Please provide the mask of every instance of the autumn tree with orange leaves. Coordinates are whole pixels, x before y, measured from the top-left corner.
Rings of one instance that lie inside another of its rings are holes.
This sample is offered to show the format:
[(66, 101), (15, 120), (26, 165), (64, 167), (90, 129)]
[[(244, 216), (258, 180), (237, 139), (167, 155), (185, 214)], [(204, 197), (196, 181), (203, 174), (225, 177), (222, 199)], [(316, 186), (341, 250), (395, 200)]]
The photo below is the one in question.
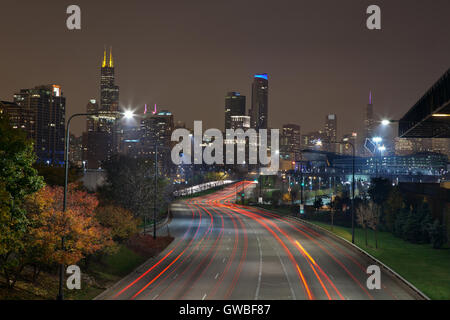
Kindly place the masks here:
[[(10, 271), (9, 278), (15, 279), (25, 266), (33, 266), (33, 280), (36, 281), (41, 270), (62, 263), (66, 265), (75, 264), (81, 260), (99, 252), (110, 252), (115, 250), (115, 245), (112, 238), (110, 229), (103, 227), (94, 216), (98, 202), (96, 197), (82, 190), (78, 190), (76, 184), (70, 184), (68, 192), (68, 210), (62, 211), (63, 188), (46, 186), (27, 198), (24, 205), (28, 221), (28, 227), (23, 239), (23, 249), (17, 262), (16, 268)], [(65, 236), (65, 248), (61, 248), (61, 238)], [(13, 270), (18, 274), (12, 274)]]
[[(30, 234), (32, 238), (31, 244), (35, 246), (42, 255), (40, 259), (43, 263), (62, 263), (68, 265), (77, 263), (82, 259), (99, 251), (112, 249), (114, 246), (112, 239), (110, 230), (100, 225), (94, 214), (99, 200), (93, 195), (89, 194), (85, 191), (77, 190), (76, 184), (70, 184), (69, 187), (67, 201), (68, 204), (66, 212), (62, 212), (63, 188), (46, 186), (31, 197), (31, 206), (35, 206), (34, 210), (29, 210), (32, 223)], [(61, 248), (61, 238), (65, 236), (65, 249)]]

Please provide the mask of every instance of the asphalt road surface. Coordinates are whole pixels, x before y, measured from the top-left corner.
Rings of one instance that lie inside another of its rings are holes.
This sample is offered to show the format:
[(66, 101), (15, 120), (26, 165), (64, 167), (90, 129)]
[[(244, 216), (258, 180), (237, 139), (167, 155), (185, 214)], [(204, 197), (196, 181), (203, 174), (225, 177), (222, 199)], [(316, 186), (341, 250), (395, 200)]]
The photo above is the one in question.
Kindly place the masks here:
[[(173, 218), (169, 226), (170, 234), (176, 238), (159, 256), (148, 261), (134, 272), (100, 295), (98, 299), (139, 299), (147, 300), (162, 299), (167, 300), (192, 299), (196, 300), (221, 299), (239, 300), (316, 299), (346, 300), (351, 299), (418, 299), (417, 295), (397, 279), (382, 270), (381, 275), (381, 289), (369, 290), (366, 285), (369, 276), (366, 272), (367, 266), (374, 264), (368, 258), (336, 240), (331, 236), (317, 232), (298, 220), (255, 208), (240, 206), (234, 203), (236, 190), (254, 187), (251, 182), (241, 182), (236, 186), (230, 186), (217, 193), (176, 203), (173, 206)], [(160, 232), (168, 232), (163, 228)]]

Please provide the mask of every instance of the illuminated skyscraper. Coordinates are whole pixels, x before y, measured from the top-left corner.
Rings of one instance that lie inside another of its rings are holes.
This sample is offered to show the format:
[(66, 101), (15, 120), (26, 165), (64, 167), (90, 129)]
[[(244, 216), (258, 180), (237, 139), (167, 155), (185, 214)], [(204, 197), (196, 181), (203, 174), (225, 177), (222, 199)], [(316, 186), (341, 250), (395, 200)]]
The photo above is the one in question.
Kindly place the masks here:
[(232, 125), (232, 118), (230, 117), (237, 116), (246, 116), (246, 97), (241, 95), (239, 92), (229, 92), (225, 98), (225, 129), (230, 129)]
[(108, 62), (107, 59), (107, 53), (105, 48), (102, 64), (101, 70), (100, 99), (100, 106), (102, 111), (115, 112), (120, 111), (118, 110), (119, 98), (119, 87), (115, 85), (115, 71), (112, 53), (112, 49), (110, 49)]
[(44, 85), (29, 89), (23, 89), (14, 95), (14, 102), (20, 108), (20, 112), (16, 115), (17, 127), (26, 131), (28, 137), (33, 140), (38, 162), (50, 165), (63, 165), (64, 161), (65, 118), (65, 110), (66, 100), (59, 85)]
[(262, 129), (268, 129), (268, 75), (264, 73), (265, 74), (255, 74), (252, 86), (252, 101), (251, 108), (249, 114), (251, 118), (251, 127), (257, 130)]
[(291, 124), (285, 124), (282, 129), (280, 145), (280, 154), (282, 159), (292, 161), (300, 160), (301, 156), (301, 134), (299, 125)]
[(368, 138), (370, 139), (373, 137), (374, 133), (374, 126), (375, 124), (373, 107), (372, 98), (372, 92), (370, 92), (369, 97), (369, 103), (366, 107), (365, 118), (364, 124), (365, 124), (364, 130), (365, 128), (365, 134), (364, 138)]
[(87, 104), (87, 113), (101, 113), (99, 115), (88, 117), (87, 122), (87, 164), (88, 168), (95, 169), (101, 167), (101, 162), (110, 159), (112, 155), (118, 153), (121, 140), (121, 130), (119, 118), (120, 118), (119, 105), (119, 87), (115, 85), (115, 69), (113, 57), (111, 48), (108, 56), (105, 48), (101, 65), (100, 94), (100, 104), (94, 98)]
[(371, 156), (372, 154), (364, 147), (365, 145), (366, 139), (367, 139), (371, 140), (375, 135), (375, 126), (374, 111), (373, 104), (372, 93), (370, 90), (369, 97), (369, 102), (365, 109), (364, 127), (364, 131), (359, 140), (359, 152), (361, 156)]
[(170, 150), (173, 143), (171, 140), (171, 136), (174, 129), (174, 118), (172, 113), (166, 110), (161, 111), (154, 114), (146, 113), (141, 120), (140, 137), (140, 147), (139, 156), (145, 158), (150, 158), (152, 161), (155, 157), (155, 147), (158, 147), (158, 161), (161, 173), (167, 173), (170, 168), (172, 163), (171, 161)]
[[(357, 132), (354, 132), (350, 133), (343, 135), (341, 142), (349, 142), (356, 148), (357, 146), (357, 140), (358, 136)], [(351, 155), (353, 154), (353, 148), (348, 144), (340, 144), (337, 146), (340, 154)], [(356, 153), (356, 149), (355, 150)]]
[(330, 143), (332, 142), (336, 142), (337, 140), (337, 118), (336, 114), (329, 114), (326, 116), (325, 127), (325, 133), (326, 137), (325, 146), (326, 150), (330, 152), (334, 152), (338, 149), (336, 143)]

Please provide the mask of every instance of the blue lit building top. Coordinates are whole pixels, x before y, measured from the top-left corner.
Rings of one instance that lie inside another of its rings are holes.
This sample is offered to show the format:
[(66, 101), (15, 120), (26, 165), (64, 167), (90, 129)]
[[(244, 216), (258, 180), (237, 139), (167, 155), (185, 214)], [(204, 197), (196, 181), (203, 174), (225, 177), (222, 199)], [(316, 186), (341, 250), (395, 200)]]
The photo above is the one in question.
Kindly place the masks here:
[(256, 74), (255, 73), (254, 78), (259, 78), (263, 79), (268, 80), (268, 76), (267, 73), (263, 73), (265, 74)]

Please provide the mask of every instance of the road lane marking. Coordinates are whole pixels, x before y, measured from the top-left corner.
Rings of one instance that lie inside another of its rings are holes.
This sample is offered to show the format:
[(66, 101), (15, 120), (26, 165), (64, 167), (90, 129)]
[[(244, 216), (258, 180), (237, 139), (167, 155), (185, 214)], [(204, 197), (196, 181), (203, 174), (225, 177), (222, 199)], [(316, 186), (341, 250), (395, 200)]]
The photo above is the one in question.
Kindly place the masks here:
[(222, 262), (225, 263), (226, 258), (223, 258)]
[(296, 300), (296, 296), (294, 291), (290, 280), (288, 276), (288, 274), (286, 270), (285, 264), (284, 264), (280, 255), (278, 251), (273, 247), (273, 248), (276, 252), (281, 264), (282, 268), (284, 272), (290, 289), (292, 296), (292, 300)]
[(154, 296), (152, 300), (154, 300), (160, 295), (158, 294)]
[(219, 273), (217, 273), (214, 279), (217, 279), (219, 275)]
[(176, 279), (178, 275), (177, 273), (173, 278), (174, 279)]
[(258, 281), (256, 290), (255, 295), (255, 300), (258, 300), (259, 293), (261, 284), (262, 270), (262, 252), (259, 237), (256, 237), (258, 245), (259, 251), (260, 260), (259, 263), (259, 268)]
[(206, 300), (205, 299), (207, 295), (206, 293), (205, 293), (202, 299), (202, 300)]

